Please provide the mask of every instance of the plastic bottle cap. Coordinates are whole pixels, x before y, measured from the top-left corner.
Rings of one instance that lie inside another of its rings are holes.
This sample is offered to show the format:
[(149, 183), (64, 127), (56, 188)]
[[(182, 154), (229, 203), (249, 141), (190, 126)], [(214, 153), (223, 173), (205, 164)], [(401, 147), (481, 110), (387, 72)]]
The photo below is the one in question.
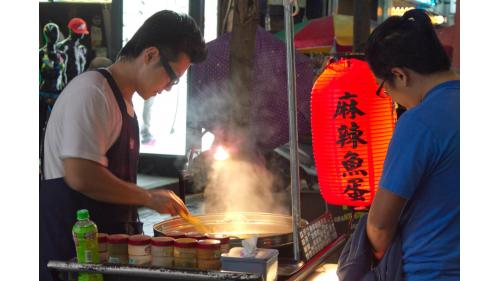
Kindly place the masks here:
[(82, 209), (77, 211), (77, 220), (84, 220), (89, 219), (89, 213), (87, 209)]

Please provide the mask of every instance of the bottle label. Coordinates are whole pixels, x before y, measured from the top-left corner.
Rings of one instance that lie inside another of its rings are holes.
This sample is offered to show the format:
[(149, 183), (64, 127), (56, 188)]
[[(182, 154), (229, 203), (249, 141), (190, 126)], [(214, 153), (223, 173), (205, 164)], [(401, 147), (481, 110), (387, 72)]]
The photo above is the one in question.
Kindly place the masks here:
[(92, 251), (88, 250), (85, 250), (85, 263), (92, 263), (93, 259), (93, 255)]
[(118, 264), (120, 263), (120, 259), (117, 257), (110, 256), (109, 255), (108, 260), (109, 263)]

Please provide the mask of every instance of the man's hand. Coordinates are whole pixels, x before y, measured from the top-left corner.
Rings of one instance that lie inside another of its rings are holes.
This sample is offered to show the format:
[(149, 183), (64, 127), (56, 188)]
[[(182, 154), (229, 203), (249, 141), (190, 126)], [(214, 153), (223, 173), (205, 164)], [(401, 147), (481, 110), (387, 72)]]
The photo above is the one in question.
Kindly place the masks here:
[(188, 211), (182, 200), (171, 191), (161, 190), (149, 191), (139, 187), (133, 183), (124, 181), (118, 178), (114, 175), (105, 167), (93, 161), (79, 158), (64, 158), (65, 182), (74, 190), (83, 194), (92, 199), (109, 203), (142, 206), (148, 207), (161, 213), (168, 213), (175, 215), (182, 211), (188, 214)]
[(173, 192), (169, 190), (154, 190), (148, 192), (150, 196), (149, 200), (146, 202), (145, 206), (158, 212), (163, 214), (168, 213), (172, 215), (176, 215), (180, 213), (180, 212), (189, 213), (188, 209), (179, 197)]

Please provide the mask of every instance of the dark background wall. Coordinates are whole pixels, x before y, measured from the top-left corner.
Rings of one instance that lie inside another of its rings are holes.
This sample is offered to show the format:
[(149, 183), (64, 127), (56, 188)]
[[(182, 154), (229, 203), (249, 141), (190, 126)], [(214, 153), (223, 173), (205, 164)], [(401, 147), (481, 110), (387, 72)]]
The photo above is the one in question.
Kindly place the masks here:
[[(67, 25), (70, 19), (76, 17), (83, 18), (87, 23), (89, 31), (93, 20), (91, 19), (96, 15), (102, 15), (102, 4), (89, 4), (67, 3), (39, 3), (39, 35), (40, 33), (39, 42), (39, 46), (43, 46), (42, 31), (45, 24), (52, 22), (58, 25), (61, 32), (66, 39), (69, 33)], [(95, 56), (94, 52), (90, 48), (90, 37), (86, 35), (82, 42), (89, 50), (87, 61), (88, 62)]]
[[(39, 46), (43, 45), (42, 29), (44, 25), (50, 22), (56, 23), (59, 27), (62, 34), (66, 38), (69, 32), (67, 25), (70, 19), (76, 17), (82, 18), (86, 21), (89, 32), (93, 24), (93, 18), (97, 16), (101, 19), (100, 27), (102, 30), (102, 47), (108, 48), (107, 55), (110, 59), (114, 60), (121, 47), (122, 37), (122, 14), (123, 0), (115, 0), (110, 4), (80, 3), (39, 3)], [(82, 42), (88, 49), (87, 63), (95, 57), (95, 52), (91, 47), (90, 36), (86, 36)], [(106, 24), (104, 13), (106, 9), (110, 15), (110, 22)], [(110, 39), (110, 46), (108, 46), (108, 39)], [(108, 34), (111, 38), (106, 38)]]

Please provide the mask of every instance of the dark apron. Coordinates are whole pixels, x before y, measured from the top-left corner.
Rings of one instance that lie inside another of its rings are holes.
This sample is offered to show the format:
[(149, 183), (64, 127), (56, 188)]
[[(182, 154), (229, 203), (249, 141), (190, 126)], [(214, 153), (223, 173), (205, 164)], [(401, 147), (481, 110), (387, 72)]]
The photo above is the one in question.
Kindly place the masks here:
[[(62, 178), (48, 180), (42, 180), (39, 187), (40, 205), (39, 209), (40, 275), (40, 280), (52, 280), (46, 265), (49, 260), (67, 261), (76, 256), (75, 247), (72, 238), (72, 228), (76, 220), (76, 212), (80, 209), (89, 209), (90, 219), (97, 224), (99, 232), (108, 234), (121, 233), (133, 234), (142, 233), (142, 224), (138, 220), (137, 207), (126, 205), (112, 204), (94, 200), (70, 188)], [(130, 117), (127, 111), (126, 104), (116, 83), (108, 71), (99, 68), (100, 73), (105, 76), (113, 92), (120, 109), (122, 117), (122, 127), (118, 139), (106, 153), (108, 160), (108, 169), (116, 176), (124, 181), (136, 183), (139, 148), (139, 129), (136, 116)]]

